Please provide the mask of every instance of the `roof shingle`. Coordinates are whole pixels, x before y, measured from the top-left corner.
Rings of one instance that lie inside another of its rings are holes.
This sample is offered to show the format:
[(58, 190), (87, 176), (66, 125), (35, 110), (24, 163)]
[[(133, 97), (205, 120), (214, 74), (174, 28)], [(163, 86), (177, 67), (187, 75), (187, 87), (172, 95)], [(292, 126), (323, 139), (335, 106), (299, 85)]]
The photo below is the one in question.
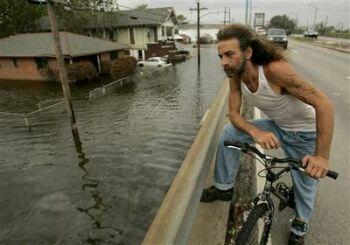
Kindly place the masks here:
[[(0, 57), (55, 57), (55, 50), (52, 33), (28, 33), (24, 34), (19, 34), (5, 38), (0, 39)], [(63, 56), (74, 57), (88, 55), (117, 50), (129, 49), (129, 45), (122, 44), (115, 42), (100, 39), (68, 32), (60, 32), (60, 37), (62, 48)]]

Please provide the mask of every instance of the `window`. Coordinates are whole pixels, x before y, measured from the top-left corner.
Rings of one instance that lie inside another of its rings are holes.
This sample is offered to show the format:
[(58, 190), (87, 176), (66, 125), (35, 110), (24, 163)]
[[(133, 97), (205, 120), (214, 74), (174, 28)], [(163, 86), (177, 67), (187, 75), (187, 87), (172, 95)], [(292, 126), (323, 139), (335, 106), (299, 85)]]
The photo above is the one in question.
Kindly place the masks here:
[(41, 69), (47, 68), (48, 64), (47, 58), (41, 57), (36, 57), (35, 60), (36, 65), (38, 70)]
[(142, 50), (138, 50), (138, 57), (139, 59), (143, 59), (143, 54)]
[(110, 52), (110, 58), (112, 61), (118, 58), (118, 51), (114, 51)]
[(154, 42), (157, 42), (158, 40), (158, 31), (157, 27), (155, 27), (153, 28), (154, 36)]
[(13, 63), (16, 68), (20, 67), (18, 65), (18, 59), (16, 58), (12, 58)]
[(162, 37), (166, 36), (165, 35), (165, 27), (162, 27)]
[(133, 27), (130, 27), (129, 30), (130, 40), (130, 44), (135, 44), (134, 30)]
[(166, 33), (167, 37), (171, 37), (172, 36), (172, 32), (173, 28), (171, 27), (167, 27), (166, 29)]

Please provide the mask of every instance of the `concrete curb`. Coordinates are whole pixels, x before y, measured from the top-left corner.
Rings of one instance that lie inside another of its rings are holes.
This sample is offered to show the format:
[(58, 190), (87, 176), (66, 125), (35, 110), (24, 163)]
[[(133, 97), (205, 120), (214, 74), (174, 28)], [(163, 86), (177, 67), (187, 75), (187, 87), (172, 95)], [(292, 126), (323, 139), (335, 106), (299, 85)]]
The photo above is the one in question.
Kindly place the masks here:
[(292, 38), (293, 41), (300, 42), (305, 44), (309, 44), (313, 46), (316, 46), (325, 48), (333, 50), (344, 53), (350, 53), (350, 49), (344, 49), (330, 46), (326, 45), (324, 45), (312, 42), (308, 42), (297, 39)]

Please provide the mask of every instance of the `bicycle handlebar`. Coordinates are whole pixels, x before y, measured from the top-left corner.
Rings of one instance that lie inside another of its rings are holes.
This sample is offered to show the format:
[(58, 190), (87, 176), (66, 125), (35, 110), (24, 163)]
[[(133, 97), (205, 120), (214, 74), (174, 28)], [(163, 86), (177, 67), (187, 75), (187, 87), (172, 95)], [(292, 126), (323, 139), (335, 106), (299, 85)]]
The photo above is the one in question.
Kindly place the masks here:
[[(243, 143), (235, 141), (224, 141), (224, 146), (234, 148), (246, 153), (249, 151), (253, 152), (263, 159), (268, 159), (272, 161), (270, 162), (277, 163), (290, 163), (295, 164), (298, 166), (294, 166), (298, 169), (304, 171), (305, 168), (301, 166), (301, 160), (299, 160), (291, 158), (286, 158), (282, 159), (268, 156), (259, 151), (257, 148), (246, 143)], [(336, 179), (337, 179), (338, 175), (340, 175), (336, 172), (329, 169), (326, 175), (331, 178)]]

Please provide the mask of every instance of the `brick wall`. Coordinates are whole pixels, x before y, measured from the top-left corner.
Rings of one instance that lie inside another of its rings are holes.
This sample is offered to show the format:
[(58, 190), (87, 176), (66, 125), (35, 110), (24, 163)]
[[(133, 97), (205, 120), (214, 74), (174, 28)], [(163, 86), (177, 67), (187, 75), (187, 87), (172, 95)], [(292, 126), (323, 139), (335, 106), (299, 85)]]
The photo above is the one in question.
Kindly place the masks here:
[(147, 45), (147, 49), (145, 52), (145, 58), (147, 59), (151, 57), (161, 57), (166, 55), (172, 50), (176, 50), (176, 47), (174, 42), (169, 42), (161, 43), (163, 42), (159, 42), (157, 43), (148, 43)]
[(36, 62), (35, 64), (34, 58), (17, 58), (17, 68), (15, 65), (12, 58), (8, 58), (0, 57), (0, 80), (35, 80), (40, 81), (44, 80), (44, 78), (37, 69), (36, 66)]

